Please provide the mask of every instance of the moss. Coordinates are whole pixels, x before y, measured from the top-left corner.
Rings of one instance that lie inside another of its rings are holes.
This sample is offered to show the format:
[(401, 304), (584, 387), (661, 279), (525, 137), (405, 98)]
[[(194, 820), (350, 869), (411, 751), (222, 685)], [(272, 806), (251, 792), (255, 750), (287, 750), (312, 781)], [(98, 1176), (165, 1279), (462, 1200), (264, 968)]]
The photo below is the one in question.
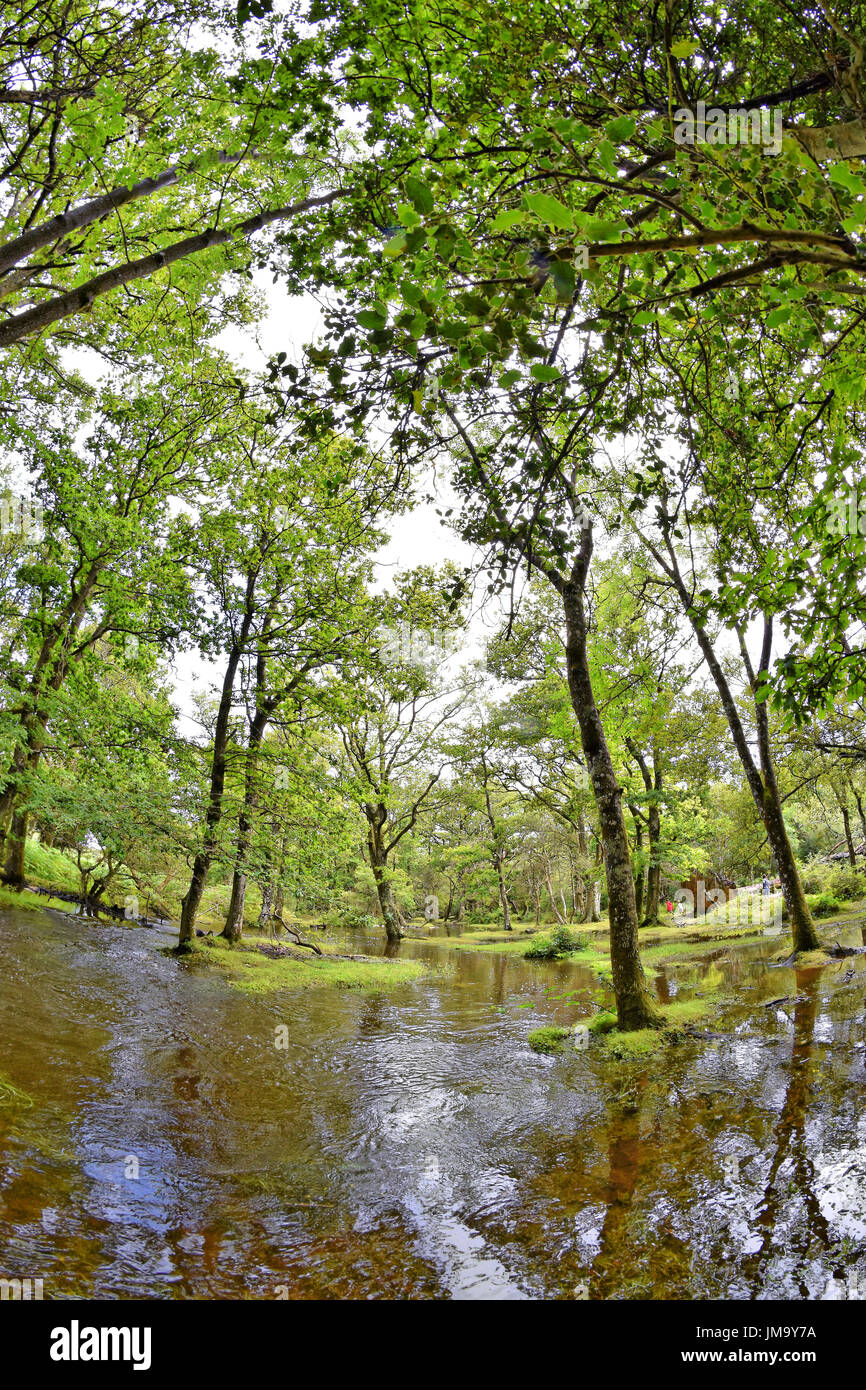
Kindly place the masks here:
[(837, 961), (838, 957), (830, 956), (822, 949), (798, 953), (790, 956), (790, 944), (788, 949), (781, 951), (775, 956), (774, 960), (787, 962), (790, 958), (791, 963), (798, 969), (816, 969)]
[(429, 972), (429, 965), (419, 960), (379, 957), (342, 957), (330, 952), (321, 956), (303, 954), (285, 946), (274, 947), (242, 942), (234, 946), (220, 939), (208, 938), (205, 943), (199, 942), (187, 958), (188, 969), (216, 969), (230, 986), (246, 993), (268, 993), (281, 989), (335, 988), (353, 990), (385, 990), (419, 978)]
[(592, 1018), (587, 1025), (589, 1032), (596, 1034), (604, 1034), (616, 1028), (617, 1018), (615, 1013), (607, 1011), (603, 1011)]
[(669, 1045), (681, 1041), (686, 1035), (684, 1031), (686, 1025), (705, 1019), (717, 1013), (722, 1001), (718, 995), (710, 999), (695, 998), (666, 1005), (660, 1011), (664, 1021), (662, 1029), (645, 1029), (622, 1033), (613, 1028), (604, 1033), (603, 1046), (611, 1055), (621, 1058), (650, 1055)]
[(573, 1029), (550, 1026), (545, 1026), (531, 1031), (527, 1040), (531, 1049), (537, 1053), (550, 1054), (559, 1052), (563, 1049), (565, 1040), (573, 1035)]

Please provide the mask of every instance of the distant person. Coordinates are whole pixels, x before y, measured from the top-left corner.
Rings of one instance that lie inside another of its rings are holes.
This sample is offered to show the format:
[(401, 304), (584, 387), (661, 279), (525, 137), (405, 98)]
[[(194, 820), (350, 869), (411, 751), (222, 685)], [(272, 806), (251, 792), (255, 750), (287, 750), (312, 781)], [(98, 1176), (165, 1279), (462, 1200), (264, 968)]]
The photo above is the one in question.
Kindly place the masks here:
[(765, 896), (770, 894), (770, 882), (768, 876), (765, 874), (762, 881), (762, 892)]
[(669, 898), (666, 902), (666, 910), (668, 914), (673, 914), (673, 903)]

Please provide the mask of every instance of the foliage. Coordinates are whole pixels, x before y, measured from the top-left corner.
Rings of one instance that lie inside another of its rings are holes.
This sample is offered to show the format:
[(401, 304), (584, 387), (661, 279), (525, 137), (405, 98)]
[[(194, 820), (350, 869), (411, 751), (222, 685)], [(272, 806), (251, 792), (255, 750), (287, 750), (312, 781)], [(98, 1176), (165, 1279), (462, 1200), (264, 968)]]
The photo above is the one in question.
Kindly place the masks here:
[(572, 953), (587, 949), (588, 943), (586, 939), (559, 924), (549, 935), (539, 935), (532, 938), (523, 953), (525, 959), (561, 959)]

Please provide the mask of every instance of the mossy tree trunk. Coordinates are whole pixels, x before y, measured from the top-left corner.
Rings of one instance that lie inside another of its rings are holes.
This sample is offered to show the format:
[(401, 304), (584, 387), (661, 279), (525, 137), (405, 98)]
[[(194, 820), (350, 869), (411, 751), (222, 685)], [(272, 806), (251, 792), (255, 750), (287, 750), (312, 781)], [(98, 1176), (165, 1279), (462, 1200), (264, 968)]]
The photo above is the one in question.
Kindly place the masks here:
[(651, 998), (639, 956), (638, 925), (631, 858), (622, 806), (622, 795), (594, 695), (587, 655), (587, 630), (584, 595), (592, 549), (592, 531), (588, 525), (582, 529), (580, 548), (569, 578), (561, 589), (566, 627), (566, 652), (569, 692), (580, 731), (582, 746), (598, 813), (608, 891), (611, 963), (619, 1029), (627, 1031), (660, 1025), (661, 1017)]

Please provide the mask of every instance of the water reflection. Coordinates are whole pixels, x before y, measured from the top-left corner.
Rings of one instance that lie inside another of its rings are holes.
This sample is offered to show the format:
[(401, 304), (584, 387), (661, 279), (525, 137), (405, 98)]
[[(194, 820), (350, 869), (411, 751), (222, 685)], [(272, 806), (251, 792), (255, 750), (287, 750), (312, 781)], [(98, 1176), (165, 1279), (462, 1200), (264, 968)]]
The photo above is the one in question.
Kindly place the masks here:
[[(767, 945), (715, 952), (715, 961), (659, 968), (655, 985), (662, 1000), (719, 984), (736, 991), (718, 1037), (671, 1046), (660, 1060), (611, 1061), (593, 1050), (552, 1059), (531, 1052), (526, 1035), (541, 1022), (568, 1025), (609, 1001), (593, 972), (570, 962), (531, 963), (509, 954), (455, 951), (428, 940), (402, 942), (400, 951), (428, 959), (436, 972), (387, 995), (322, 990), (247, 997), (185, 970), (155, 950), (167, 937), (40, 914), (0, 913), (0, 1070), (14, 1089), (0, 1092), (0, 1240), (5, 1276), (45, 1275), (47, 1296), (251, 1297), (574, 1298), (822, 1297), (832, 1280), (850, 1297), (866, 1255), (863, 956), (797, 974), (770, 964)], [(289, 1049), (273, 1045), (278, 1024), (289, 1029)], [(366, 949), (363, 937), (344, 937), (351, 951)]]

